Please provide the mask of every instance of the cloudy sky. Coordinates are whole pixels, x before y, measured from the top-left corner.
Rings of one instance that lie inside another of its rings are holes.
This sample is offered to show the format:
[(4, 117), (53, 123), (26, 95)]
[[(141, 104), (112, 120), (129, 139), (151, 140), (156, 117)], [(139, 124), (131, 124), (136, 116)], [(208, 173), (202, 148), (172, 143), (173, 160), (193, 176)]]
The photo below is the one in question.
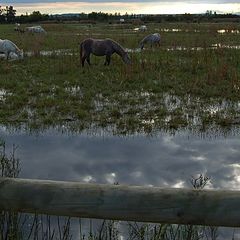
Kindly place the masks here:
[(14, 6), (17, 11), (18, 15), (26, 12), (30, 13), (35, 10), (38, 10), (43, 13), (73, 13), (99, 11), (107, 12), (134, 13), (151, 13), (155, 14), (157, 13), (161, 14), (170, 13), (203, 13), (209, 10), (226, 13), (240, 12), (240, 0), (201, 0), (203, 1), (190, 0), (186, 1), (182, 0), (174, 0), (170, 1), (162, 0), (122, 0), (124, 1), (116, 0), (81, 0), (83, 1), (73, 0), (68, 1), (66, 0), (57, 0), (59, 1), (49, 0), (3, 0), (0, 4), (4, 6), (10, 4)]

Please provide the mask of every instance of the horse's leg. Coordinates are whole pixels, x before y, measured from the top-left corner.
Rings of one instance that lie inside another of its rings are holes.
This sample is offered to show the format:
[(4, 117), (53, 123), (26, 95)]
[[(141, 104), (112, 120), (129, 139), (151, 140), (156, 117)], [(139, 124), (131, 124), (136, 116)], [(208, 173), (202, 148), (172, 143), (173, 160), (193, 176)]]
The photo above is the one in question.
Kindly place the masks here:
[(82, 58), (81, 65), (82, 63), (82, 67), (84, 67), (84, 63), (86, 59), (86, 58), (85, 54)]
[(106, 55), (106, 59), (104, 65), (109, 65), (110, 64), (111, 56), (112, 55)]
[(9, 59), (10, 52), (7, 51), (5, 54), (5, 56), (6, 60), (10, 60)]
[(87, 59), (88, 64), (90, 65), (90, 54), (86, 54), (84, 51), (82, 58), (82, 67), (84, 67), (85, 60)]
[(90, 60), (90, 53), (86, 58), (87, 62), (89, 65), (90, 66), (91, 65)]

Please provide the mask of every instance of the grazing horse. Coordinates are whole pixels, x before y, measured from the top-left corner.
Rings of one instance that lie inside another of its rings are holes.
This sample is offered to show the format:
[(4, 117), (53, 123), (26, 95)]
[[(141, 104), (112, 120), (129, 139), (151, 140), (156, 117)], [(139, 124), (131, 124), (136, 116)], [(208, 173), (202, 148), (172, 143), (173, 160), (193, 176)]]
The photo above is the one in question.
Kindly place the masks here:
[(140, 48), (143, 49), (144, 45), (145, 44), (150, 43), (152, 48), (153, 44), (158, 44), (158, 46), (160, 46), (160, 42), (161, 38), (159, 33), (155, 33), (153, 34), (148, 35), (141, 40), (140, 44)]
[(145, 32), (146, 30), (147, 32), (147, 26), (145, 25), (143, 25), (139, 27), (139, 31)]
[(5, 55), (5, 57), (8, 61), (10, 53), (13, 53), (17, 55), (19, 59), (23, 59), (23, 50), (20, 50), (14, 43), (9, 40), (1, 40), (0, 38), (0, 52), (4, 53)]
[(24, 29), (28, 32), (33, 33), (42, 33), (46, 34), (47, 32), (40, 26), (33, 26), (31, 27), (27, 27)]
[(111, 56), (112, 54), (117, 53), (127, 65), (131, 63), (131, 61), (128, 54), (121, 45), (114, 41), (110, 39), (95, 39), (90, 38), (83, 40), (80, 44), (80, 60), (83, 68), (85, 60), (87, 60), (87, 61), (90, 66), (90, 55), (91, 53), (97, 56), (106, 56), (106, 59), (104, 65), (108, 65), (110, 64)]

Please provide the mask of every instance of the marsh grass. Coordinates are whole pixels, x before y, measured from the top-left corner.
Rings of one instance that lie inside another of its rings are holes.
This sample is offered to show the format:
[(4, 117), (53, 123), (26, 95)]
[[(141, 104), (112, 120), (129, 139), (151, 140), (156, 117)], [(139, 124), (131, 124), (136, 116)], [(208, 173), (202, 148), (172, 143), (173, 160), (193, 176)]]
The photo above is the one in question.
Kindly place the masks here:
[[(2, 25), (1, 28), (8, 38), (14, 41), (26, 51), (34, 52), (32, 57), (25, 57), (24, 61), (8, 62), (1, 60), (0, 65), (1, 74), (0, 79), (0, 89), (4, 89), (9, 93), (1, 101), (0, 122), (5, 125), (10, 123), (17, 126), (22, 125), (35, 129), (40, 128), (56, 127), (64, 124), (74, 131), (80, 131), (93, 125), (101, 127), (111, 127), (114, 133), (124, 134), (139, 132), (149, 133), (159, 130), (195, 129), (197, 131), (204, 131), (213, 126), (220, 129), (240, 124), (238, 103), (240, 99), (240, 82), (239, 78), (240, 70), (240, 50), (220, 47), (211, 48), (212, 44), (230, 44), (239, 45), (238, 34), (233, 34), (230, 29), (238, 29), (237, 25), (228, 25), (226, 34), (220, 34), (216, 31), (225, 27), (221, 24), (151, 24), (147, 33), (133, 33), (131, 24), (124, 26), (100, 24), (92, 26), (86, 26), (75, 24), (50, 24), (44, 26), (49, 33), (44, 36), (25, 34), (18, 34), (11, 29), (12, 25)], [(132, 66), (125, 66), (119, 56), (113, 56), (111, 66), (103, 67), (104, 58), (92, 56), (91, 59), (93, 66), (80, 67), (79, 56), (79, 42), (87, 36), (101, 38), (110, 37), (121, 43), (124, 47), (135, 49), (145, 34), (158, 30), (162, 35), (162, 46), (158, 48), (147, 48), (142, 52), (131, 52)], [(165, 94), (178, 99), (178, 106), (170, 110), (165, 102)], [(221, 101), (229, 106), (212, 113), (205, 107), (214, 108)], [(40, 54), (44, 51), (52, 50), (53, 54), (44, 56)], [(185, 50), (168, 50), (180, 46), (186, 48)], [(67, 49), (67, 52), (58, 53), (59, 49)], [(192, 50), (191, 47), (201, 47), (201, 50)], [(165, 31), (167, 30), (180, 29), (179, 31)], [(144, 92), (151, 96), (143, 96)]]

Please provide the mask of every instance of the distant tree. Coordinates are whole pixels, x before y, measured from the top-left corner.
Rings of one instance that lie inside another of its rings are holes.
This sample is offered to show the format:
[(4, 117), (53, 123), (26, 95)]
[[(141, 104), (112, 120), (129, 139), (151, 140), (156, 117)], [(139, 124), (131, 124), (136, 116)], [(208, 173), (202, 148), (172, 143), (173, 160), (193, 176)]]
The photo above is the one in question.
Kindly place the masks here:
[(38, 11), (33, 11), (29, 16), (28, 21), (31, 22), (37, 22), (42, 20), (42, 14)]
[(14, 6), (6, 6), (6, 10), (5, 15), (7, 23), (8, 22), (14, 22), (15, 20), (16, 10), (12, 7)]
[(88, 19), (96, 21), (98, 20), (99, 21), (106, 21), (110, 18), (109, 17), (108, 13), (98, 12), (93, 12), (88, 14)]
[(2, 7), (1, 5), (0, 7), (0, 23), (5, 22), (5, 20), (4, 11), (5, 11)]
[[(47, 14), (42, 14), (38, 11), (33, 11), (33, 12), (29, 14), (27, 13), (23, 15), (22, 13), (20, 16), (15, 16), (15, 21), (21, 23), (30, 23), (44, 21), (49, 20), (51, 17)], [(56, 20), (56, 16), (54, 19)]]

